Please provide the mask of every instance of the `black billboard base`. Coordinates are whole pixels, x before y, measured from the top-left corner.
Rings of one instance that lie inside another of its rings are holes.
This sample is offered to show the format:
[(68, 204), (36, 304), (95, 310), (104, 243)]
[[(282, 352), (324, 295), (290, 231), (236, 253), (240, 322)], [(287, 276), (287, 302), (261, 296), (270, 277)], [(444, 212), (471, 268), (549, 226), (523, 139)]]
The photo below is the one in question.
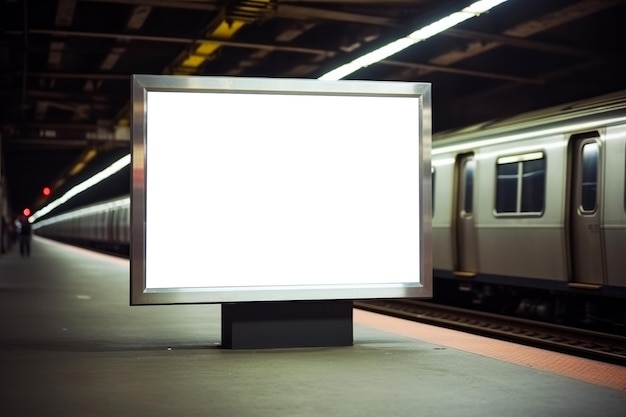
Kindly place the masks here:
[(322, 301), (296, 301), (228, 303), (222, 304), (222, 336), (221, 347), (227, 349), (256, 349), (277, 348), (353, 346), (353, 305), (352, 300), (324, 300)]

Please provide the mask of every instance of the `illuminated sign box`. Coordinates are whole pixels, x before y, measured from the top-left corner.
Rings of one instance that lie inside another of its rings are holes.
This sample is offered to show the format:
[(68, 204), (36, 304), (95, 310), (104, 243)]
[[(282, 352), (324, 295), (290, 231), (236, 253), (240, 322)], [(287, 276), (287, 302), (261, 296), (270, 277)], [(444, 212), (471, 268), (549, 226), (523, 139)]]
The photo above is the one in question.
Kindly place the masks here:
[(135, 75), (132, 89), (131, 304), (214, 303), (228, 302), (425, 297), (432, 296), (430, 233), (431, 212), (430, 161), (430, 85), (422, 83), (218, 77)]

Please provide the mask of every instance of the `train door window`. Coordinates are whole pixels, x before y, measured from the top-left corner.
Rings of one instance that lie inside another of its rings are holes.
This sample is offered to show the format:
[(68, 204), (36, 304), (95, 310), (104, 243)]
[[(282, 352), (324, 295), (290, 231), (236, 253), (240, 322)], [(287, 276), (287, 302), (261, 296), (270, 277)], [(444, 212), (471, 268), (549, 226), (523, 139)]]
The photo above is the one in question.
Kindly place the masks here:
[(496, 213), (509, 214), (539, 214), (543, 212), (545, 203), (545, 182), (546, 166), (544, 154), (540, 152), (527, 153), (529, 154), (503, 157), (497, 160), (496, 177), (496, 196), (495, 207)]
[(468, 215), (472, 214), (473, 210), (473, 186), (474, 180), (475, 160), (467, 158), (464, 162), (463, 172), (464, 178), (464, 185), (463, 212)]
[(583, 145), (581, 159), (582, 166), (581, 199), (581, 211), (587, 213), (595, 211), (597, 202), (598, 166), (599, 150), (599, 146), (597, 142), (591, 142)]

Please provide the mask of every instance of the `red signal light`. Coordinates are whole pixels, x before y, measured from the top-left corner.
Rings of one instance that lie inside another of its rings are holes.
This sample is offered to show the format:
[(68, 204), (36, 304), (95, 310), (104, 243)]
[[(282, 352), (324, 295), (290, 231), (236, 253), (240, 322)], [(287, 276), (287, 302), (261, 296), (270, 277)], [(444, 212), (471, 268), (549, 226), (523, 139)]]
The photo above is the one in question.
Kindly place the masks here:
[(44, 196), (49, 196), (51, 193), (51, 191), (50, 187), (44, 187), (42, 191), (42, 192)]
[(31, 212), (32, 211), (28, 208), (24, 208), (23, 211), (23, 215), (26, 217), (30, 216)]

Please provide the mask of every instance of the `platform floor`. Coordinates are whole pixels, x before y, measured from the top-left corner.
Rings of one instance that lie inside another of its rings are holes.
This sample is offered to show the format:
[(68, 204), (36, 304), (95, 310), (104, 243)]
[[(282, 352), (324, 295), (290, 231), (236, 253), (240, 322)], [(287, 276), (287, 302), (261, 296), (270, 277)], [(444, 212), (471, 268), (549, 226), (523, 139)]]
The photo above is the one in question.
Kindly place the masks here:
[(370, 313), (354, 309), (354, 347), (251, 350), (226, 350), (220, 348), (220, 307), (216, 305), (160, 306), (129, 307), (129, 261), (35, 238), (31, 258), (21, 258), (15, 249), (0, 258), (0, 416), (5, 417), (194, 416), (359, 416), (450, 416), (477, 417), (580, 416), (623, 417), (626, 413), (626, 368), (544, 351)]

